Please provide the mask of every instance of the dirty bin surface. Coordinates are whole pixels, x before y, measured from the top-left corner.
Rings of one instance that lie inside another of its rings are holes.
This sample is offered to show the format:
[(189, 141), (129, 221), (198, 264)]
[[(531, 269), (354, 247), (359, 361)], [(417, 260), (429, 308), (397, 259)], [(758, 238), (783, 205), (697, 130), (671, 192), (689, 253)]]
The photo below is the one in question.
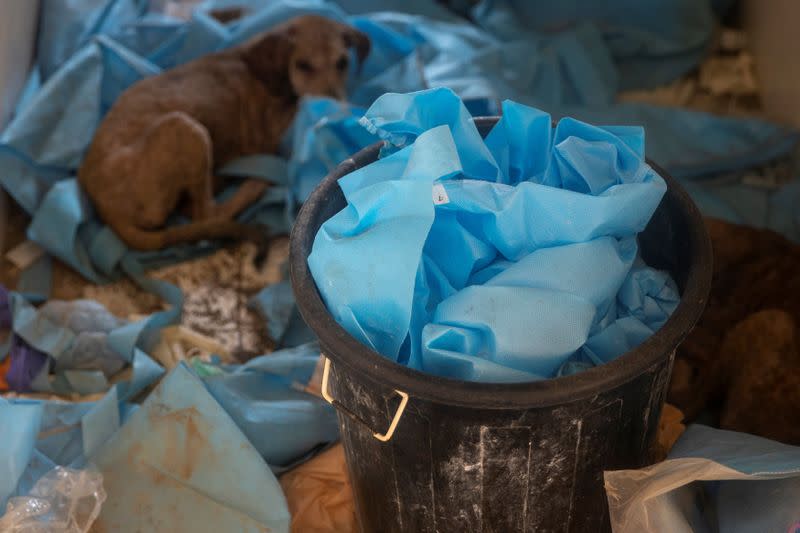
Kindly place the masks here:
[[(699, 212), (676, 182), (653, 164), (669, 188), (639, 242), (643, 258), (650, 266), (668, 271), (681, 290), (681, 302), (667, 324), (637, 348), (604, 365), (569, 376), (529, 383), (499, 384), (459, 381), (426, 374), (401, 366), (366, 347), (347, 333), (328, 313), (305, 262), (320, 224), (345, 207), (345, 200), (336, 180), (378, 158), (379, 144), (357, 153), (325, 178), (306, 203), (293, 230), (290, 251), (293, 285), (302, 315), (320, 339), (325, 354), (330, 360), (327, 396), (336, 405), (360, 523), (363, 531), (484, 531), (513, 532), (534, 531), (601, 531), (609, 528), (603, 482), (603, 470), (641, 467), (648, 463), (676, 348), (700, 316), (710, 287), (711, 249)], [(486, 134), (497, 118), (475, 119), (481, 133)]]

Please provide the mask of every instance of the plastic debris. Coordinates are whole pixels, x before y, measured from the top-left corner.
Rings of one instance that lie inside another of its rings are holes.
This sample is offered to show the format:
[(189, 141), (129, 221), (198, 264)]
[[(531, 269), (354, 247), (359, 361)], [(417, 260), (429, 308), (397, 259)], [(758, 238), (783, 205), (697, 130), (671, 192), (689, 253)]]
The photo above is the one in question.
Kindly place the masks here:
[(800, 499), (800, 448), (790, 446), (750, 435), (720, 430), (692, 424), (671, 451), (668, 460), (640, 470), (611, 471), (605, 473), (605, 485), (609, 504), (611, 525), (614, 533), (659, 533), (665, 531), (677, 533), (695, 533), (701, 531), (723, 531), (727, 533), (741, 533), (759, 531), (796, 532), (800, 518), (797, 503)]
[[(138, 323), (130, 323), (113, 316), (99, 303), (87, 300), (64, 301), (50, 300), (37, 309), (18, 293), (10, 292), (0, 285), (0, 308), (5, 309), (5, 320), (13, 330), (11, 341), (11, 361), (6, 380), (11, 389), (18, 392), (36, 392), (68, 395), (73, 393), (92, 394), (106, 391), (112, 383), (124, 383), (124, 397), (131, 397), (158, 378), (164, 371), (137, 345), (143, 345), (141, 338), (150, 321), (150, 317)], [(120, 371), (127, 365), (131, 370), (130, 375)]]
[(611, 126), (602, 128), (563, 118), (553, 130), (550, 114), (511, 102), (503, 102), (503, 116), (483, 140), (460, 99), (450, 90), (436, 89), (408, 94), (386, 94), (369, 109), (361, 122), (386, 141), (382, 158), (338, 180), (349, 205), (320, 226), (308, 262), (317, 286), (331, 314), (353, 336), (385, 356), (416, 369), (443, 376), (474, 381), (528, 381), (556, 376), (567, 363), (572, 370), (607, 362), (644, 341), (666, 321), (680, 300), (675, 285), (666, 274), (647, 268), (639, 258), (635, 235), (644, 229), (666, 190), (665, 182), (643, 161), (644, 137), (640, 128)]
[(75, 470), (61, 467), (57, 467), (41, 478), (27, 496), (13, 498), (8, 502), (5, 515), (0, 518), (0, 531), (7, 533), (88, 533), (98, 516), (106, 498), (102, 475), (92, 470)]
[(39, 310), (42, 316), (50, 320), (54, 324), (68, 328), (75, 336), (73, 344), (56, 360), (53, 370), (57, 373), (64, 370), (100, 370), (106, 378), (110, 378), (122, 369), (126, 363), (125, 359), (115, 352), (108, 343), (108, 335), (113, 331), (124, 326), (127, 322), (112, 315), (102, 305), (90, 300), (59, 301), (52, 300), (45, 303)]
[(119, 403), (116, 388), (112, 388), (107, 394), (97, 401), (76, 403), (19, 398), (13, 399), (0, 399), (0, 428), (15, 428), (0, 441), (0, 457), (4, 458), (0, 463), (0, 509), (4, 506), (7, 498), (27, 495), (40, 478), (57, 466), (85, 469), (87, 456), (124, 423), (132, 408), (128, 405)]
[[(195, 520), (190, 518), (175, 531), (194, 531), (198, 524), (217, 525), (223, 529), (239, 523), (246, 530), (261, 531), (265, 525), (278, 532), (288, 529), (288, 515), (281, 492), (269, 471), (282, 472), (306, 461), (339, 439), (335, 410), (321, 398), (305, 391), (315, 372), (320, 355), (316, 343), (255, 359), (246, 365), (228, 365), (213, 357), (206, 362), (195, 356), (190, 360), (201, 380), (183, 363), (178, 364), (141, 406), (130, 404), (117, 394), (119, 384), (98, 400), (74, 403), (36, 398), (0, 398), (0, 427), (15, 430), (0, 442), (0, 506), (10, 497), (25, 495), (42, 475), (58, 465), (78, 469), (95, 463), (104, 475), (109, 498), (98, 524), (114, 525), (108, 530), (125, 531), (116, 527), (136, 504), (125, 500), (126, 495), (148, 493), (156, 484), (160, 489), (150, 495), (187, 510), (204, 507)], [(153, 505), (151, 518), (161, 520), (171, 512), (160, 505)], [(240, 489), (248, 495), (237, 495)]]
[[(651, 86), (655, 80), (669, 81), (697, 64), (713, 32), (710, 2), (663, 3), (643, 11), (629, 0), (557, 11), (537, 2), (535, 9), (522, 2), (482, 2), (472, 13), (475, 24), (448, 14), (446, 9), (415, 2), (363, 7), (350, 16), (333, 2), (305, 0), (252, 4), (244, 17), (231, 24), (219, 24), (207, 11), (228, 5), (221, 1), (203, 2), (189, 21), (149, 13), (138, 3), (115, 1), (106, 9), (90, 1), (74, 5), (46, 4), (42, 17), (36, 69), (12, 122), (0, 137), (0, 162), (5, 170), (0, 179), (4, 188), (33, 216), (29, 238), (94, 281), (107, 280), (126, 270), (123, 259), (143, 265), (184, 260), (209, 247), (179, 247), (153, 254), (131, 254), (95, 217), (72, 176), (96, 126), (115, 98), (134, 82), (206, 53), (232, 46), (293, 16), (314, 12), (352, 24), (368, 34), (374, 46), (359, 76), (351, 81), (351, 101), (365, 107), (386, 91), (411, 91), (447, 85), (485, 111), (500, 97), (547, 107), (555, 116), (571, 115), (593, 123), (642, 124), (648, 129), (648, 154), (674, 174), (690, 177), (762, 163), (788, 152), (797, 140), (793, 130), (754, 120), (734, 119), (639, 104), (613, 104), (617, 86)], [(287, 213), (332, 166), (373, 139), (355, 124), (360, 108), (311, 100), (303, 104), (294, 130), (287, 133), (288, 163), (273, 156), (257, 164), (256, 173), (277, 182), (260, 204), (246, 213), (243, 220), (267, 224), (277, 234), (288, 228)], [(391, 6), (426, 15), (410, 15), (384, 10)], [(694, 21), (691, 25), (665, 23), (685, 16)], [(73, 102), (68, 108), (52, 112), (59, 101)], [(704, 135), (683, 135), (683, 131), (704, 131)], [(645, 34), (633, 29), (644, 22)], [(346, 9), (357, 7), (343, 0)]]

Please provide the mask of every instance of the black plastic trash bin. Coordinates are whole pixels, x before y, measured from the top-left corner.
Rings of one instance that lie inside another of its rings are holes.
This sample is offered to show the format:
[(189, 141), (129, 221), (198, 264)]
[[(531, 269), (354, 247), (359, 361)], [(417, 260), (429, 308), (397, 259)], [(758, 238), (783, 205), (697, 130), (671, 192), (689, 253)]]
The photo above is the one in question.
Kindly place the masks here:
[[(301, 314), (319, 338), (329, 364), (326, 369), (327, 397), (338, 409), (342, 438), (362, 532), (403, 532), (597, 532), (609, 529), (602, 471), (645, 466), (649, 461), (676, 349), (700, 317), (709, 293), (712, 257), (711, 247), (700, 213), (680, 186), (656, 166), (669, 188), (651, 222), (638, 241), (647, 264), (670, 272), (681, 290), (682, 300), (668, 323), (642, 345), (610, 363), (572, 376), (530, 383), (498, 384), (463, 382), (426, 374), (401, 366), (366, 347), (348, 334), (328, 313), (308, 269), (307, 258), (320, 225), (346, 205), (337, 179), (377, 159), (379, 144), (360, 151), (324, 179), (302, 208), (291, 235), (290, 256), (292, 281)], [(486, 134), (497, 118), (475, 119), (481, 133)]]

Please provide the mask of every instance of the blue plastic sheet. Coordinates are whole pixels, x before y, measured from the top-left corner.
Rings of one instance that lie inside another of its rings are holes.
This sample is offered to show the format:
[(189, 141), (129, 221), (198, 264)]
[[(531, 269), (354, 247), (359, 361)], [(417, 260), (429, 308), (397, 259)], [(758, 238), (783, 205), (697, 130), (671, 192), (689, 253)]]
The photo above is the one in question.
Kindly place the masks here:
[(473, 16), (482, 26), (509, 40), (557, 32), (581, 31), (572, 28), (592, 28), (598, 35), (597, 46), (583, 51), (587, 56), (601, 49), (612, 58), (617, 69), (621, 88), (636, 88), (651, 87), (674, 80), (697, 64), (704, 56), (711, 44), (715, 25), (712, 2), (707, 0), (656, 0), (645, 2), (634, 0), (616, 0), (612, 2), (597, 2), (589, 0), (578, 0), (570, 2), (557, 2), (517, 0), (482, 0), (473, 10)]
[(557, 376), (565, 363), (603, 364), (639, 344), (668, 319), (680, 299), (673, 282), (665, 274), (650, 269), (639, 260), (635, 235), (643, 230), (667, 188), (663, 180), (643, 161), (644, 139), (642, 128), (618, 126), (600, 128), (566, 117), (554, 129), (548, 113), (507, 101), (503, 103), (503, 117), (483, 141), (460, 98), (445, 88), (414, 93), (383, 95), (367, 112), (361, 123), (388, 143), (379, 160), (339, 179), (348, 205), (321, 226), (308, 259), (311, 272), (331, 314), (354, 336), (383, 355), (417, 369), (444, 376), (479, 381), (523, 381)]
[[(128, 461), (124, 451), (143, 443), (155, 446), (161, 441), (140, 427), (157, 413), (164, 418), (159, 430), (169, 433), (171, 424), (177, 425), (176, 432), (185, 430), (183, 413), (197, 411), (203, 425), (207, 452), (215, 457), (216, 462), (199, 465), (207, 474), (187, 481), (203, 493), (231, 491), (242, 485), (212, 473), (228, 471), (231, 465), (252, 471), (251, 483), (267, 483), (267, 489), (273, 491), (268, 469), (278, 474), (305, 460), (339, 439), (335, 411), (327, 402), (303, 390), (310, 380), (320, 354), (318, 344), (312, 343), (254, 359), (244, 365), (208, 364), (215, 370), (201, 380), (183, 365), (176, 368), (158, 385), (158, 394), (148, 396), (141, 407), (124, 399), (130, 388), (116, 383), (100, 401), (77, 403), (22, 399), (0, 400), (0, 428), (15, 428), (0, 443), (0, 509), (9, 496), (25, 495), (41, 476), (57, 465), (83, 469), (89, 463), (101, 464), (108, 470), (133, 474), (129, 469), (136, 465)], [(256, 499), (249, 504), (224, 500), (220, 514), (227, 520), (240, 515), (232, 510), (248, 506), (251, 516), (259, 520), (273, 512), (280, 525), (285, 508), (282, 497), (265, 502), (263, 492), (255, 491)], [(206, 461), (190, 449), (201, 444), (192, 440), (184, 447), (172, 451), (171, 461)], [(140, 489), (152, 480), (137, 478), (135, 486), (125, 490)], [(144, 410), (129, 429), (128, 420), (138, 410)], [(257, 503), (263, 507), (262, 511), (252, 514)], [(254, 452), (242, 455), (245, 448)], [(124, 516), (115, 511), (111, 517)], [(230, 445), (236, 449), (228, 455)], [(115, 498), (118, 506), (126, 505)]]
[(174, 369), (121, 428), (87, 457), (101, 471), (108, 497), (96, 526), (109, 531), (131, 532), (167, 528), (177, 531), (220, 531), (231, 530), (252, 532), (271, 531), (288, 533), (290, 517), (280, 486), (260, 455), (226, 412), (191, 371), (182, 364)]
[(716, 531), (728, 533), (763, 532), (769, 531), (795, 533), (800, 527), (800, 515), (797, 504), (800, 499), (800, 448), (741, 433), (730, 432), (692, 424), (669, 453), (668, 460), (644, 469), (605, 472), (605, 482), (613, 531), (620, 533), (654, 533), (664, 531), (679, 533), (691, 533)]
[(26, 495), (40, 477), (57, 465), (84, 468), (87, 456), (117, 430), (133, 410), (129, 404), (120, 403), (115, 386), (98, 402), (73, 403), (57, 401), (29, 400), (5, 400), (0, 397), (0, 420), (3, 428), (11, 428), (15, 430), (4, 432), (0, 451), (0, 508), (5, 508), (6, 499), (11, 496)]
[[(711, 30), (709, 1), (659, 3), (644, 10), (627, 0), (602, 4), (580, 2), (557, 8), (545, 2), (483, 2), (472, 12), (472, 23), (428, 2), (404, 2), (402, 14), (397, 3), (371, 4), (343, 1), (342, 6), (322, 0), (303, 0), (243, 3), (251, 10), (243, 19), (221, 25), (206, 12), (223, 1), (204, 2), (189, 21), (183, 21), (148, 12), (145, 0), (79, 0), (70, 2), (44, 1), (37, 65), (19, 105), (15, 119), (0, 136), (0, 183), (34, 218), (28, 236), (90, 279), (99, 282), (120, 275), (123, 257), (146, 267), (186, 259), (208, 249), (188, 245), (150, 254), (131, 254), (98, 219), (72, 177), (98, 123), (117, 97), (135, 81), (205, 54), (239, 43), (257, 33), (298, 14), (317, 13), (353, 24), (371, 37), (373, 48), (359, 75), (350, 80), (350, 101), (364, 107), (385, 92), (407, 92), (443, 85), (453, 88), (477, 112), (495, 111), (493, 103), (504, 98), (545, 108), (555, 117), (570, 115), (593, 122), (644, 125), (648, 135), (648, 154), (668, 170), (687, 177), (764, 162), (788, 152), (796, 138), (787, 129), (759, 121), (716, 117), (687, 111), (640, 105), (616, 105), (613, 101), (618, 86), (630, 78), (640, 85), (680, 73), (671, 64), (695, 64)], [(254, 173), (278, 183), (261, 202), (245, 214), (243, 219), (270, 225), (274, 233), (286, 230), (296, 208), (322, 176), (346, 156), (375, 139), (356, 124), (363, 109), (310, 98), (303, 106), (286, 141), (288, 164), (275, 166), (265, 159)], [(512, 13), (515, 24), (498, 24)]]
[(304, 460), (312, 453), (338, 440), (338, 425), (334, 408), (323, 399), (302, 391), (311, 378), (320, 356), (318, 343), (310, 343), (253, 359), (229, 373), (209, 377), (204, 380), (208, 390), (270, 466), (275, 473), (279, 473)]
[(119, 384), (122, 400), (131, 398), (161, 376), (164, 370), (143, 351), (143, 331), (149, 320), (138, 323), (129, 324), (116, 318), (96, 302), (82, 301), (68, 302), (52, 301), (37, 309), (16, 292), (9, 293), (13, 332), (30, 347), (47, 356), (44, 364), (30, 381), (29, 386), (32, 391), (57, 394), (89, 394), (106, 391), (109, 387), (108, 379), (128, 364), (132, 367), (132, 377)]

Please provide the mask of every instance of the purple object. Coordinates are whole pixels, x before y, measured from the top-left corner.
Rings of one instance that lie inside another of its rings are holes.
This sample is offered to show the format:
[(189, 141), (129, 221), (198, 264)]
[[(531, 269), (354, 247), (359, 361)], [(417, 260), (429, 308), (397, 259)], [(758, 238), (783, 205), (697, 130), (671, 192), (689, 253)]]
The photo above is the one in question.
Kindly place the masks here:
[(9, 292), (4, 285), (0, 284), (0, 328), (5, 329), (12, 327), (12, 315), (9, 297)]
[(17, 392), (27, 392), (31, 391), (31, 382), (41, 370), (47, 361), (48, 356), (27, 344), (24, 340), (15, 334), (12, 339), (9, 357), (12, 359), (5, 379), (10, 389)]
[[(32, 347), (16, 334), (12, 333), (12, 338), (9, 351), (10, 365), (5, 379), (10, 389), (17, 392), (27, 392), (31, 390), (31, 382), (41, 370), (47, 361), (48, 356)], [(0, 284), (0, 329), (10, 329), (13, 322), (11, 307), (9, 299), (9, 292), (6, 287)]]

